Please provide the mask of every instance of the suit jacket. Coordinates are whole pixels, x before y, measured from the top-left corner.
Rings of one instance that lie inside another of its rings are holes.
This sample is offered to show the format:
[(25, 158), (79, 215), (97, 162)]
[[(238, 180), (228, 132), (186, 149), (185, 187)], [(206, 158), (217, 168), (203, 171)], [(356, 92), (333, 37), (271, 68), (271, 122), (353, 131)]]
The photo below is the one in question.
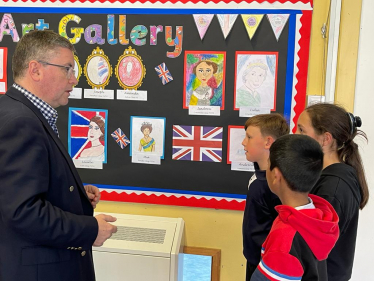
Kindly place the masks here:
[(92, 245), (96, 238), (98, 231), (98, 225), (96, 220), (93, 216), (93, 210), (76, 169), (70, 157), (62, 143), (39, 110), (19, 91), (12, 87), (0, 99), (0, 281), (34, 281), (52, 281), (90, 281), (95, 280), (92, 256)]

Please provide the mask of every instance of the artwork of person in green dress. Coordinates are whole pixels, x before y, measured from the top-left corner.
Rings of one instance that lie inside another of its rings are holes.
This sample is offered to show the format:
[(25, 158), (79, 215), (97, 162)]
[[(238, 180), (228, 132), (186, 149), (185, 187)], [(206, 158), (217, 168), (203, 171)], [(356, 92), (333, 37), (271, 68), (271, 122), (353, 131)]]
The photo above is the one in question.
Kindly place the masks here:
[(139, 149), (137, 150), (142, 151), (142, 150), (145, 152), (154, 152), (155, 150), (155, 142), (154, 138), (151, 137), (150, 134), (152, 131), (152, 124), (147, 122), (143, 122), (141, 127), (140, 129), (144, 136), (140, 141)]
[(243, 73), (242, 77), (243, 85), (237, 90), (236, 95), (236, 107), (250, 106), (253, 107), (261, 107), (261, 95), (256, 91), (262, 85), (266, 78), (268, 69), (267, 65), (260, 61), (254, 61), (249, 64), (247, 68)]

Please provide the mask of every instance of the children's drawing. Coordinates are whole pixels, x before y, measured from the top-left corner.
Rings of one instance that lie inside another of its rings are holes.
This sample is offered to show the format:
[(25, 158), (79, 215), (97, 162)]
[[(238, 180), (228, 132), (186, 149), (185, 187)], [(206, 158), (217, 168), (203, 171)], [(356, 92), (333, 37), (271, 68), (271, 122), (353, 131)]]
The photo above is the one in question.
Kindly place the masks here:
[(78, 82), (79, 82), (79, 79), (82, 73), (82, 68), (80, 64), (79, 59), (75, 54), (74, 57), (74, 70), (75, 76)]
[(227, 160), (227, 164), (231, 164), (233, 162), (247, 162), (247, 161), (244, 149), (242, 144), (243, 140), (245, 137), (246, 133), (244, 129), (244, 126), (234, 126), (230, 125), (229, 127), (228, 125), (228, 147)]
[(192, 51), (185, 51), (185, 70), (184, 75), (185, 79), (184, 100), (183, 108), (187, 108), (191, 105), (208, 106), (220, 106), (221, 110), (224, 109), (225, 63), (226, 52)]
[(194, 14), (193, 17), (200, 36), (201, 40), (203, 39), (209, 27), (214, 16), (214, 14)]
[(164, 85), (172, 81), (173, 79), (173, 78), (165, 63), (163, 63), (155, 67), (156, 72), (161, 80), (163, 85)]
[(2, 48), (0, 48), (0, 79), (3, 79), (4, 75), (4, 66), (3, 68), (4, 60), (4, 49)]
[(230, 32), (238, 16), (238, 14), (217, 14), (217, 17), (223, 34), (225, 39), (226, 39)]
[(122, 149), (124, 149), (130, 142), (126, 135), (125, 136), (124, 132), (119, 128), (112, 133), (111, 134), (111, 135), (116, 142), (120, 147)]
[(70, 156), (74, 159), (93, 161), (98, 161), (106, 163), (106, 159), (107, 119), (108, 114), (107, 110), (97, 109), (69, 108), (69, 134), (68, 138), (69, 152)]
[(131, 116), (130, 145), (130, 157), (134, 154), (143, 153), (155, 155), (160, 156), (162, 160), (164, 157), (164, 149), (165, 127), (165, 118), (161, 117), (151, 117)]
[(278, 41), (281, 34), (286, 24), (289, 17), (289, 14), (267, 14), (267, 17), (270, 23), (273, 30), (275, 36), (277, 40)]
[(138, 148), (139, 151), (150, 152), (154, 152), (155, 150), (155, 146), (156, 144), (154, 138), (150, 136), (150, 135), (152, 131), (152, 123), (147, 122), (143, 122), (141, 127), (140, 130), (143, 134), (144, 136), (141, 140), (140, 138), (139, 150)]
[(277, 70), (278, 52), (236, 52), (236, 72), (235, 85), (234, 108), (237, 110), (241, 107), (247, 106), (261, 108), (269, 108), (273, 111), (275, 110), (276, 100)]
[(115, 74), (118, 80), (119, 85), (124, 89), (134, 90), (138, 89), (141, 85), (146, 73), (146, 69), (143, 63), (141, 57), (137, 53), (135, 49), (134, 50), (131, 46), (124, 51), (123, 55), (119, 56), (118, 63), (115, 68)]
[(6, 92), (7, 88), (7, 53), (8, 51), (6, 47), (0, 47), (0, 94), (4, 94)]
[(13, 19), (12, 14), (4, 14), (1, 21), (0, 26), (0, 43), (3, 39), (3, 36), (6, 35), (10, 35), (12, 38), (13, 42), (18, 42), (20, 38), (19, 37), (14, 20)]
[(109, 58), (105, 55), (103, 50), (98, 47), (93, 50), (91, 55), (87, 59), (86, 63), (84, 67), (84, 73), (87, 79), (88, 84), (94, 89), (95, 88), (99, 89), (103, 89), (109, 84), (109, 80), (112, 74), (112, 67), (109, 62)]
[(248, 34), (249, 38), (252, 40), (253, 37), (256, 32), (258, 27), (260, 24), (262, 20), (264, 15), (258, 14), (242, 14), (242, 19)]
[(216, 162), (222, 162), (222, 143), (223, 127), (194, 126), (178, 125), (173, 125), (173, 152), (172, 159), (175, 160), (199, 161)]

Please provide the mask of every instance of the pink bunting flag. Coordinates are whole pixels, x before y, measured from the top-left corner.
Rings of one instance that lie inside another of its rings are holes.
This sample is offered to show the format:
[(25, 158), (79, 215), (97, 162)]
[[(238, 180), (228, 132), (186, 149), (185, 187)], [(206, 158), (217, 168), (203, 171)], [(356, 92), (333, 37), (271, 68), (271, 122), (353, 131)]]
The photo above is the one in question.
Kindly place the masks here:
[(203, 39), (209, 27), (214, 16), (214, 14), (194, 14), (193, 17), (200, 36), (201, 40)]
[(237, 14), (217, 14), (217, 17), (223, 33), (225, 39), (226, 39), (230, 32), (238, 16)]

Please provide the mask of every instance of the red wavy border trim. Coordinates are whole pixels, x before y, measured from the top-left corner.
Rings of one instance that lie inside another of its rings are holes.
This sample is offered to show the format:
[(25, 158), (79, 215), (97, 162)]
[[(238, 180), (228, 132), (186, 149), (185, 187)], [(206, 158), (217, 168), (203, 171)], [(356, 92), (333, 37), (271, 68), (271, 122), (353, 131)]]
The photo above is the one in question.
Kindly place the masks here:
[[(216, 4), (221, 2), (228, 3), (233, 3), (231, 2), (239, 3), (243, 2), (250, 3), (256, 2), (258, 3), (262, 3), (266, 2), (272, 4), (276, 2), (282, 3), (290, 2), (294, 4), (300, 2), (306, 4), (310, 4), (313, 8), (313, 0), (251, 0), (244, 1), (240, 0), (159, 0), (161, 1), (155, 0), (41, 0), (42, 3), (49, 2), (53, 2), (51, 3), (60, 2), (62, 3), (69, 2), (73, 3), (78, 2), (83, 3), (88, 2), (92, 3), (97, 2), (105, 3), (108, 2), (113, 3), (118, 2), (123, 3), (127, 2), (134, 3), (139, 2), (143, 4), (146, 3), (151, 3), (153, 4), (158, 2), (163, 4), (167, 3), (171, 3), (173, 4), (178, 3), (182, 3), (186, 4), (190, 2), (194, 4), (203, 2), (205, 4), (210, 3), (214, 3)], [(3, 0), (3, 2), (36, 2), (39, 0)]]
[[(297, 62), (298, 72), (296, 78), (298, 82), (295, 86), (296, 91), (295, 100), (296, 101), (294, 109), (295, 113), (293, 120), (294, 124), (296, 124), (299, 116), (305, 107), (306, 101), (307, 77), (309, 60), (310, 42), (311, 31), (312, 11), (303, 11), (300, 21), (301, 21), (301, 26), (300, 31), (301, 37), (298, 43), (300, 47), (298, 54), (299, 58), (298, 64)], [(292, 127), (292, 132), (295, 133), (297, 128), (297, 126)]]
[(193, 197), (188, 198), (184, 196), (178, 197), (171, 195), (172, 196), (150, 194), (152, 195), (129, 193), (124, 192), (118, 194), (116, 191), (109, 192), (105, 191), (101, 191), (101, 200), (121, 202), (142, 203), (152, 204), (180, 206), (195, 207), (208, 208), (219, 209), (236, 210), (243, 211), (245, 207), (245, 201), (239, 202), (235, 200), (229, 201), (225, 199), (218, 200), (213, 198), (212, 199), (200, 198), (200, 199)]

